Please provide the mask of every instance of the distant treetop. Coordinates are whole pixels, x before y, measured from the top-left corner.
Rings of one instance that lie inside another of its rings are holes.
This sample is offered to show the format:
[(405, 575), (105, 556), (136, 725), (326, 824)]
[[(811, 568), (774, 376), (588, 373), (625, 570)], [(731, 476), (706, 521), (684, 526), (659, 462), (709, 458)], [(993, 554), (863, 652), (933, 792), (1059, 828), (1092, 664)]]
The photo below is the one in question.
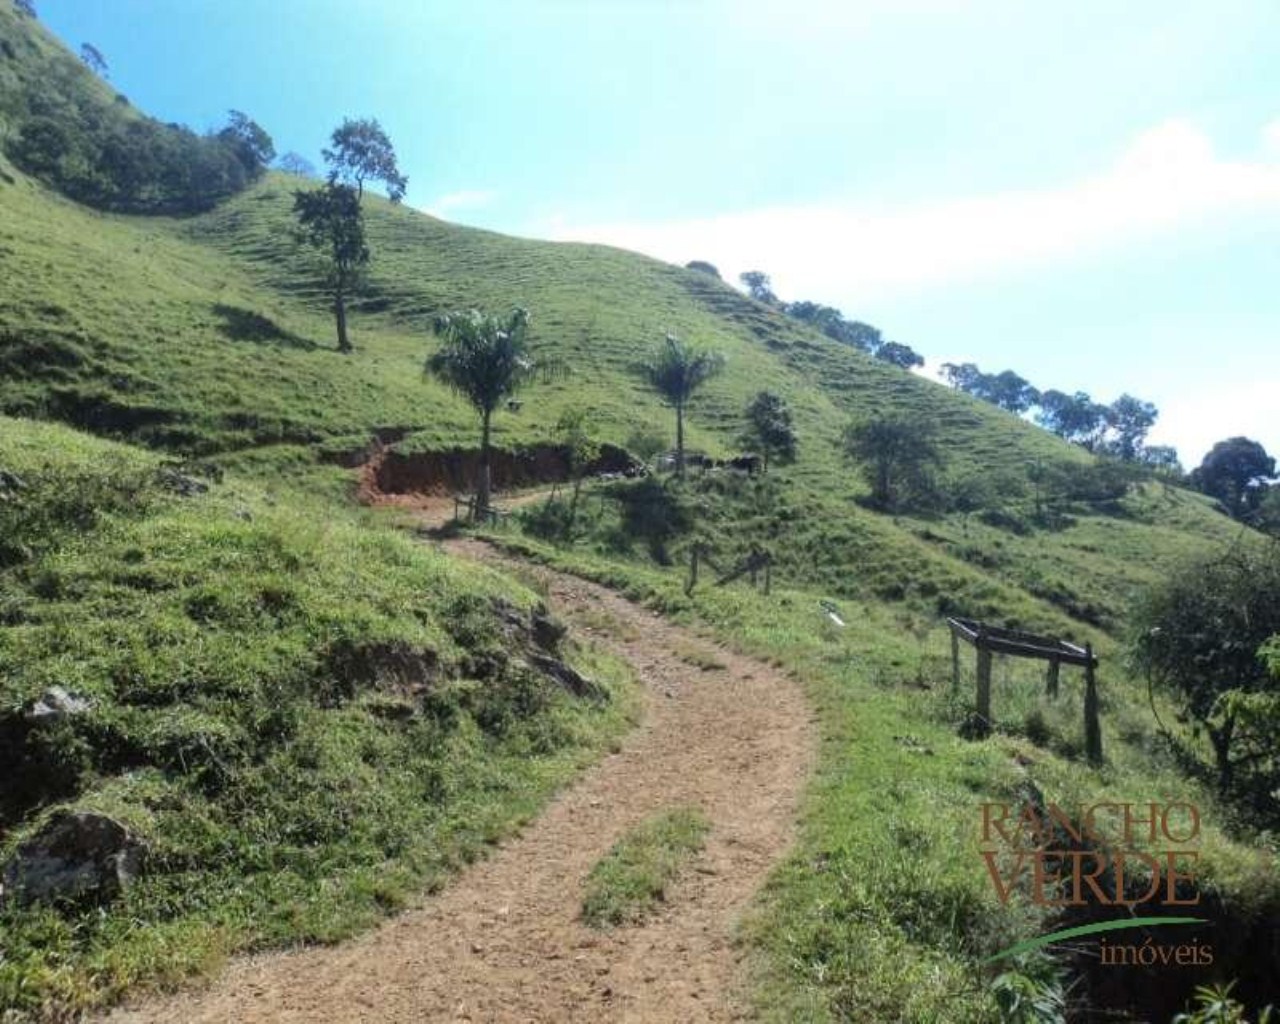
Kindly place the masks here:
[(720, 273), (714, 265), (708, 262), (699, 260), (694, 260), (685, 265), (686, 269), (706, 274), (719, 280), (721, 277)]
[(318, 178), (318, 171), (312, 162), (297, 152), (291, 151), (281, 156), (277, 162), (277, 167), (284, 172), (308, 178)]
[(323, 150), (323, 155), (330, 168), (330, 180), (354, 185), (358, 199), (363, 196), (363, 185), (366, 180), (382, 182), (392, 202), (400, 202), (407, 189), (407, 178), (398, 169), (394, 148), (389, 138), (376, 119), (344, 119), (343, 123), (334, 131), (331, 138), (332, 148)]
[(92, 71), (104, 79), (109, 79), (109, 71), (107, 61), (101, 52), (93, 44), (85, 42), (81, 45), (80, 54), (81, 61)]

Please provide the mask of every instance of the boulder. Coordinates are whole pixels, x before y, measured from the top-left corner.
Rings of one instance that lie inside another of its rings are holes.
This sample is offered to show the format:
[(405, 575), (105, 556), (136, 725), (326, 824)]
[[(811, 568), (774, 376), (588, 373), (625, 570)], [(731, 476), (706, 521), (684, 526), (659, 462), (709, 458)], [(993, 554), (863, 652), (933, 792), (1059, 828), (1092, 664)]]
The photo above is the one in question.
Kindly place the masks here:
[(93, 812), (64, 810), (57, 813), (32, 837), (19, 845), (1, 873), (3, 899), (24, 905), (39, 901), (60, 901), (78, 903), (103, 903), (115, 897), (128, 888), (141, 869), (146, 856), (146, 847), (121, 824), (108, 816)]
[(47, 721), (55, 721), (62, 718), (86, 713), (92, 709), (94, 703), (87, 698), (81, 697), (71, 693), (60, 686), (52, 686), (23, 714), (26, 720), (32, 723)]
[(602, 698), (604, 694), (596, 683), (583, 675), (571, 666), (556, 658), (534, 652), (528, 655), (529, 664), (538, 671), (554, 680), (576, 697), (598, 699)]

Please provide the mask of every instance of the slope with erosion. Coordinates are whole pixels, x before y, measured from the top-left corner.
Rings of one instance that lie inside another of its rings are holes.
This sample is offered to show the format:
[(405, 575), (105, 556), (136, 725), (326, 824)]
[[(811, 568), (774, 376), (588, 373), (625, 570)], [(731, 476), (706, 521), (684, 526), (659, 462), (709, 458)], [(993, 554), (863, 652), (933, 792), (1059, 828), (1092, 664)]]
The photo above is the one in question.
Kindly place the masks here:
[[(336, 504), (282, 487), (270, 494), (244, 477), (208, 478), (151, 453), (54, 426), (0, 417), (0, 870), (0, 1016), (60, 1020), (124, 992), (214, 969), (231, 951), (338, 940), (430, 889), (532, 816), (548, 797), (628, 726), (634, 703), (625, 664), (564, 632), (528, 588), (489, 569), (446, 557)], [(127, 854), (137, 875), (123, 895), (117, 867), (98, 877), (89, 868)], [(105, 815), (114, 823), (66, 833), (68, 814)], [(104, 846), (92, 830), (127, 829), (127, 846)]]

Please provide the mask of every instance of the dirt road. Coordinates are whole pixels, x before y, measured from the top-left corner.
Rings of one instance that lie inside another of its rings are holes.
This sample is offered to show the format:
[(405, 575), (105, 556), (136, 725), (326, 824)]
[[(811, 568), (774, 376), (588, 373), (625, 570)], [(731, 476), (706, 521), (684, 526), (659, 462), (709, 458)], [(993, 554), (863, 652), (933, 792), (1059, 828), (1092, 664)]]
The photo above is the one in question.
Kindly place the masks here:
[[(816, 730), (798, 684), (762, 663), (726, 651), (590, 582), (517, 563), (545, 579), (552, 609), (584, 634), (630, 661), (643, 681), (645, 718), (621, 746), (555, 799), (541, 816), (484, 860), (468, 868), (441, 893), (358, 939), (336, 946), (236, 960), (210, 987), (114, 1012), (111, 1024), (137, 1022), (254, 1024), (304, 1022), (550, 1022), (638, 1021), (663, 1023), (742, 1020), (746, 980), (733, 934), (740, 917), (793, 838), (799, 796), (813, 760)], [(677, 805), (699, 805), (713, 824), (705, 850), (657, 915), (642, 925), (598, 933), (580, 922), (581, 884), (593, 865), (625, 831), (659, 810)], [(459, 539), (448, 547), (461, 556), (514, 565), (480, 542)]]

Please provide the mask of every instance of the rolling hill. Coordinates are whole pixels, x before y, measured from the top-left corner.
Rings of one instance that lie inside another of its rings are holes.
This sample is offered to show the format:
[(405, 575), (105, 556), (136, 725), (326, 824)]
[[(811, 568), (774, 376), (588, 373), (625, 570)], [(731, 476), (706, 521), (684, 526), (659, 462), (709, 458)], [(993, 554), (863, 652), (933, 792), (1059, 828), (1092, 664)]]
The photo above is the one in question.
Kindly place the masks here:
[[(594, 486), (575, 535), (550, 539), (532, 514), (494, 539), (532, 558), (601, 580), (789, 670), (806, 683), (824, 738), (798, 849), (771, 883), (750, 930), (761, 1013), (774, 1019), (994, 1020), (990, 993), (967, 980), (980, 959), (1039, 925), (995, 904), (975, 850), (974, 808), (1035, 786), (1062, 802), (1109, 798), (1192, 800), (1206, 811), (1205, 889), (1239, 929), (1219, 936), (1223, 962), (1255, 997), (1266, 992), (1249, 945), (1274, 940), (1275, 860), (1183, 766), (1196, 741), (1172, 750), (1157, 737), (1143, 681), (1130, 678), (1121, 658), (1132, 600), (1186, 557), (1259, 542), (1198, 495), (1142, 475), (1126, 477), (1020, 418), (847, 348), (708, 276), (611, 247), (527, 240), (453, 225), (371, 195), (364, 199), (372, 259), (367, 286), (350, 309), (355, 353), (340, 355), (313, 259), (293, 240), (292, 193), (309, 182), (276, 172), (198, 216), (145, 218), (100, 212), (70, 201), (0, 157), (0, 468), (34, 484), (26, 499), (0, 492), (8, 516), (49, 504), (48, 520), (0, 542), (0, 621), (4, 629), (0, 711), (11, 720), (52, 685), (72, 685), (106, 709), (104, 724), (69, 732), (42, 754), (66, 770), (64, 784), (10, 801), (0, 822), (0, 848), (11, 850), (56, 808), (88, 800), (169, 835), (165, 876), (146, 892), (141, 939), (117, 915), (79, 935), (53, 912), (4, 918), (19, 954), (0, 960), (0, 999), (31, 1012), (112, 1001), (125, 989), (202, 970), (227, 950), (341, 936), (343, 913), (364, 921), (513, 821), (621, 723), (555, 699), (528, 728), (477, 737), (490, 713), (467, 655), (491, 642), (491, 623), (459, 628), (466, 616), (516, 585), (422, 549), (395, 527), (398, 515), (358, 508), (361, 458), (401, 459), (400, 491), (438, 484), (412, 469), (417, 455), (474, 450), (479, 428), (469, 406), (423, 372), (436, 315), (451, 310), (528, 308), (534, 354), (566, 363), (569, 376), (536, 385), (495, 420), (495, 443), (517, 461), (558, 444), (556, 423), (566, 410), (583, 409), (596, 439), (626, 448), (644, 431), (674, 432), (673, 416), (644, 382), (640, 367), (667, 330), (725, 355), (726, 367), (689, 405), (688, 444), (719, 458), (741, 452), (745, 405), (761, 389), (778, 393), (794, 411), (799, 457), (758, 480), (708, 473), (672, 489), (684, 515), (658, 554), (626, 537), (626, 484)], [(460, 688), (439, 712), (471, 723), (457, 735), (437, 737), (420, 770), (439, 774), (452, 751), (461, 765), (437, 820), (393, 817), (391, 838), (373, 837), (387, 768), (405, 756), (372, 692), (334, 716), (322, 687), (350, 669), (341, 652), (399, 645), (440, 654)], [(998, 681), (996, 736), (977, 744), (959, 736), (967, 696), (950, 693), (944, 617), (954, 613), (1090, 641), (1102, 655), (1107, 766), (1087, 769), (1080, 758), (1078, 692), (1046, 704), (1033, 669), (1010, 668)], [(865, 505), (867, 487), (840, 442), (850, 420), (895, 413), (933, 422), (941, 444), (943, 508), (890, 516)], [(287, 876), (276, 892), (261, 872), (246, 893), (218, 871), (197, 885), (199, 905), (184, 904), (174, 889), (220, 848), (249, 859), (255, 828), (267, 846), (310, 829), (323, 866), (295, 847), (278, 852)], [(683, 559), (696, 539), (729, 564), (758, 544), (772, 551), (774, 594), (706, 586), (686, 595)], [(487, 824), (463, 821), (472, 787), (507, 793)], [(301, 913), (308, 884), (340, 876), (332, 906)], [(166, 491), (164, 472), (212, 483), (193, 501)], [(345, 798), (358, 828), (345, 837), (324, 830)], [(307, 804), (308, 763), (318, 764), (329, 804)], [(225, 818), (224, 790), (254, 812), (243, 827)], [(373, 864), (385, 854), (397, 865), (386, 892), (372, 882)], [(519, 758), (540, 741), (548, 747), (523, 784)], [(219, 936), (187, 957), (182, 946), (211, 924)], [(5, 37), (38, 31), (0, 10)], [(283, 700), (289, 722), (245, 712)], [(587, 651), (620, 692), (625, 671)], [(48, 37), (4, 58), (48, 57)], [(51, 500), (61, 487), (85, 492), (84, 506)], [(845, 626), (834, 626), (818, 601), (836, 601)], [(0, 61), (0, 89), (22, 79)], [(1100, 1001), (1109, 990), (1095, 977), (1085, 987)], [(271, 754), (272, 736), (300, 741)]]

